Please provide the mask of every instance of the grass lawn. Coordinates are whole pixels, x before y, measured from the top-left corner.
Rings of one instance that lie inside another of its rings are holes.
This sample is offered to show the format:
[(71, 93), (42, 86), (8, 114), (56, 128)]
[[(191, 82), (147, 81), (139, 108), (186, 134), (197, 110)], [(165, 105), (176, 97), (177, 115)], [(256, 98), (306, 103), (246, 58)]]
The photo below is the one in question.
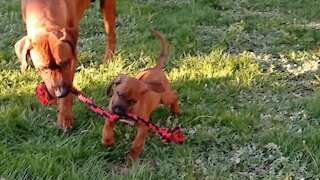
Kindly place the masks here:
[(119, 123), (116, 128), (116, 146), (109, 148), (103, 147), (100, 142), (104, 120), (78, 101), (74, 99), (75, 129), (70, 133), (61, 133), (56, 126), (57, 106), (44, 107), (39, 104), (36, 98), (34, 89), (41, 79), (31, 64), (26, 73), (20, 73), (20, 64), (14, 52), (14, 43), (26, 34), (18, 0), (0, 0), (0, 179), (252, 179), (314, 179), (320, 177), (320, 92), (319, 88), (320, 36), (320, 0), (271, 0), (267, 1), (250, 0), (117, 0), (117, 30), (118, 42), (117, 53), (112, 63), (102, 66), (102, 59), (104, 52), (104, 28), (97, 2), (88, 9), (80, 26), (80, 38), (78, 43), (79, 59), (74, 85), (103, 107), (107, 106), (109, 98), (104, 95), (106, 85), (116, 76), (121, 73), (133, 75), (145, 68), (153, 66), (160, 51), (160, 42), (148, 32), (151, 27), (164, 33), (170, 43), (168, 60), (165, 70), (171, 82), (172, 87), (178, 91), (182, 113), (178, 118), (170, 116), (169, 110), (161, 106), (151, 115), (154, 122), (164, 127), (170, 127), (180, 123), (188, 139), (183, 145), (161, 143), (158, 136), (151, 132), (147, 139), (145, 148), (139, 160), (128, 166), (122, 165), (122, 159), (129, 150), (136, 129)]

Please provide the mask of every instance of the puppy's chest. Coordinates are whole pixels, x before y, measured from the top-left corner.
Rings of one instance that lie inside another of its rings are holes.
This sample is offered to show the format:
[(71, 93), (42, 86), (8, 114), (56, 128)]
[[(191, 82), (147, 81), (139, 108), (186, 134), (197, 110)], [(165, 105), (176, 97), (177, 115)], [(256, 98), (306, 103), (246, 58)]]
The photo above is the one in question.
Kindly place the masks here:
[(138, 104), (135, 105), (133, 109), (133, 113), (138, 115), (149, 119), (149, 118), (151, 114), (157, 107), (160, 102), (160, 97), (158, 93), (151, 92), (149, 93), (153, 95), (149, 95), (145, 97), (144, 97), (143, 101), (139, 101)]

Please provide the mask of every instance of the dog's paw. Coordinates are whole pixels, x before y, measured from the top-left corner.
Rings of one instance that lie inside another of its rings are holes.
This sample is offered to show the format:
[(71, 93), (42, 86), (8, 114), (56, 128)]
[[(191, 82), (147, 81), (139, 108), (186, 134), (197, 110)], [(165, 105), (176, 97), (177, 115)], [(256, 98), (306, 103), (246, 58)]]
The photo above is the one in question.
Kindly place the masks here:
[(66, 116), (62, 114), (58, 114), (58, 118), (57, 123), (58, 128), (65, 132), (68, 132), (72, 130), (74, 121), (74, 117), (72, 116)]
[(102, 138), (101, 143), (106, 146), (111, 146), (115, 144), (115, 142), (114, 138)]
[(179, 116), (180, 112), (179, 106), (178, 105), (174, 105), (173, 107), (172, 105), (170, 110), (173, 116), (175, 117)]
[(138, 152), (135, 150), (131, 150), (127, 155), (125, 159), (129, 161), (133, 161), (138, 159), (140, 154), (140, 152)]
[(105, 53), (103, 62), (104, 64), (108, 64), (111, 60), (113, 58), (114, 54), (111, 50), (106, 49), (106, 53)]

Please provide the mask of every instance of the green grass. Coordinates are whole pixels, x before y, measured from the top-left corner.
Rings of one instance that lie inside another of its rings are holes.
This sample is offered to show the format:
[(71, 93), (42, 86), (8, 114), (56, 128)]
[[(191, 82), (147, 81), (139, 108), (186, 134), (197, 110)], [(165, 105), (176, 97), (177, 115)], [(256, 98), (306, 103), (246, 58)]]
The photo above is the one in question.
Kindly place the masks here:
[(43, 107), (36, 100), (34, 88), (42, 80), (32, 66), (23, 75), (19, 70), (20, 65), (14, 53), (14, 43), (26, 34), (20, 11), (20, 1), (16, 0), (10, 1), (0, 0), (0, 179), (290, 179), (314, 179), (320, 177), (320, 111), (319, 68), (320, 51), (319, 12), (320, 0), (302, 0), (298, 1), (280, 0), (261, 1), (227, 0), (117, 0), (117, 53), (113, 61), (108, 65), (101, 65), (104, 52), (104, 25), (96, 3), (91, 5), (80, 24), (80, 38), (78, 43), (79, 61), (74, 84), (103, 107), (107, 106), (109, 98), (104, 96), (106, 85), (116, 76), (121, 73), (132, 75), (147, 67), (153, 66), (160, 50), (160, 42), (149, 33), (149, 28), (154, 28), (164, 33), (170, 43), (168, 60), (165, 68), (172, 85), (178, 92), (182, 114), (177, 118), (170, 116), (169, 110), (161, 106), (151, 115), (155, 123), (165, 127), (170, 127), (180, 123), (187, 137), (185, 144), (162, 144), (158, 136), (150, 132), (145, 148), (139, 160), (131, 166), (124, 166), (122, 161), (135, 134), (134, 128), (120, 124), (116, 127), (116, 146), (109, 148), (103, 147), (100, 142), (104, 120), (77, 100), (74, 101), (74, 112), (76, 117), (75, 128), (71, 133), (61, 133), (56, 126), (57, 106)]

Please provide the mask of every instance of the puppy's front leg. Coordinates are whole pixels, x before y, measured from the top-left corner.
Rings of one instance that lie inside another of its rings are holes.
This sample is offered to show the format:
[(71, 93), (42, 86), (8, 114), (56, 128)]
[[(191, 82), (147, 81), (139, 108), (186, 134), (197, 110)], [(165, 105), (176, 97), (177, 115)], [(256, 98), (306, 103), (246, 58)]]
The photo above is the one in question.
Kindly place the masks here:
[(144, 125), (139, 125), (138, 123), (138, 127), (137, 134), (132, 144), (132, 148), (128, 155), (128, 159), (129, 158), (133, 160), (137, 159), (142, 151), (144, 147), (144, 143), (148, 132), (148, 127)]
[(58, 115), (58, 119), (57, 124), (60, 129), (64, 130), (68, 130), (72, 129), (73, 124), (74, 122), (74, 118), (72, 110), (72, 93), (69, 93), (66, 97), (59, 99), (58, 100), (59, 110)]
[(102, 139), (101, 141), (103, 145), (110, 146), (114, 144), (115, 143), (114, 136), (114, 127), (116, 123), (117, 122), (114, 122), (106, 121), (104, 126), (103, 128), (102, 135)]

